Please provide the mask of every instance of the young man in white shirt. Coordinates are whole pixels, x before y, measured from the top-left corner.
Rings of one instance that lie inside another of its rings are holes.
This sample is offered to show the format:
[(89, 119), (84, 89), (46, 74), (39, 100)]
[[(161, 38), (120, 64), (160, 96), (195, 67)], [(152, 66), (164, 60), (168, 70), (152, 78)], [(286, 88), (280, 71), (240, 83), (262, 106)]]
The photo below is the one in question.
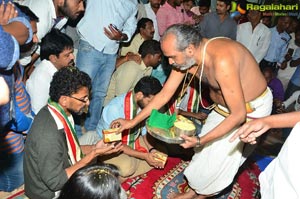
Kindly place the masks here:
[(38, 65), (30, 76), (26, 83), (26, 88), (31, 98), (32, 108), (34, 113), (37, 114), (42, 107), (46, 105), (49, 97), (49, 93), (50, 83), (52, 79), (53, 74), (58, 70), (64, 67), (72, 65), (74, 61), (73, 48), (73, 42), (71, 38), (65, 34), (56, 29), (52, 29), (42, 40), (41, 47), (41, 58), (42, 62)]

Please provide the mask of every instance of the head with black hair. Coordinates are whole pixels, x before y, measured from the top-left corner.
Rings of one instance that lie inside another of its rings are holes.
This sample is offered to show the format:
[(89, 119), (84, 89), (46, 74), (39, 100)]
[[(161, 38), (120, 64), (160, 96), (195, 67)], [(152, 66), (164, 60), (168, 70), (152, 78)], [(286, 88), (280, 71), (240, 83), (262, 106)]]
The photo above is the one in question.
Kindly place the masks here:
[(211, 1), (203, 0), (199, 0), (198, 2), (198, 6), (200, 7), (204, 6), (202, 7), (208, 7), (209, 8), (211, 4)]
[(292, 18), (289, 16), (281, 16), (277, 18), (279, 19), (278, 20), (277, 23), (276, 28), (279, 33), (284, 33), (282, 32), (287, 31), (292, 21)]
[(73, 52), (74, 46), (73, 41), (69, 36), (55, 28), (52, 29), (52, 30), (45, 35), (41, 42), (41, 49), (40, 54), (41, 60), (45, 59), (50, 61), (55, 67), (59, 69), (66, 66), (72, 65), (74, 61), (74, 57)]
[(59, 12), (59, 16), (63, 16), (69, 18), (73, 20), (77, 19), (84, 11), (85, 10), (84, 3), (85, 0), (65, 0), (62, 2), (57, 3), (56, 8), (58, 14)]
[(138, 51), (146, 66), (150, 66), (154, 67), (158, 65), (160, 63), (161, 59), (162, 51), (160, 46), (160, 42), (159, 42), (155, 40), (147, 40), (143, 42)]
[(91, 88), (91, 79), (86, 73), (79, 70), (76, 67), (70, 66), (61, 69), (57, 71), (54, 75), (52, 80), (50, 84), (50, 91), (49, 95), (51, 100), (60, 104), (66, 112), (81, 114), (84, 110), (89, 104), (89, 96)]
[(142, 77), (137, 83), (134, 88), (134, 92), (136, 96), (136, 101), (139, 107), (142, 109), (152, 100), (155, 95), (161, 91), (162, 87), (162, 86), (159, 81), (159, 80), (154, 77), (148, 76), (144, 76), (146, 77)]
[(295, 32), (299, 27), (300, 23), (298, 19), (295, 17), (291, 17), (291, 22), (289, 27), (287, 28), (286, 32), (290, 34), (292, 33), (296, 33)]
[(217, 14), (222, 16), (223, 15), (227, 15), (229, 11), (231, 8), (231, 0), (217, 0), (216, 8), (216, 12)]
[(142, 37), (146, 40), (153, 39), (154, 34), (155, 30), (154, 31), (153, 21), (151, 19), (147, 18), (142, 18), (138, 21), (137, 26), (137, 32), (141, 34)]
[(121, 187), (119, 179), (118, 181), (119, 173), (117, 167), (111, 164), (103, 164), (99, 165), (90, 165), (82, 168), (76, 171), (67, 182), (62, 189), (60, 194), (59, 199), (75, 199), (73, 198), (80, 199), (120, 199)]
[(205, 0), (200, 0), (198, 3), (199, 9), (199, 13), (200, 11), (201, 15), (203, 15), (209, 12), (211, 1)]
[(295, 31), (295, 43), (299, 48), (300, 46), (300, 27), (298, 27)]
[(193, 27), (189, 25), (181, 24), (177, 24), (169, 27), (164, 33), (161, 39), (161, 45), (164, 55), (168, 58), (170, 65), (180, 70), (186, 70), (196, 64), (196, 60), (191, 56), (187, 55), (191, 47), (194, 49), (199, 47), (202, 39), (202, 37), (199, 31)]

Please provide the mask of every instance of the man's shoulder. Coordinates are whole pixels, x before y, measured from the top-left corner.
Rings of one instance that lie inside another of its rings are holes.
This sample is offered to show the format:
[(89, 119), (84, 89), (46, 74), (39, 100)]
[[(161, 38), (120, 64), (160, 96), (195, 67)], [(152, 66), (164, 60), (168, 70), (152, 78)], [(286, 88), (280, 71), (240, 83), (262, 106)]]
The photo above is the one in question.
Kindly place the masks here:
[(271, 31), (267, 26), (262, 23), (259, 23), (257, 26), (258, 28), (264, 32), (264, 33), (269, 34), (271, 33)]
[(123, 93), (125, 94), (122, 94), (113, 98), (104, 108), (103, 113), (107, 112), (108, 113), (117, 112), (123, 110), (124, 105), (124, 101), (127, 93)]
[(160, 7), (157, 12), (157, 15), (159, 13), (163, 13), (168, 14), (164, 12), (167, 10), (169, 10), (170, 7), (168, 3), (167, 2), (162, 5)]
[(208, 12), (210, 13), (206, 13), (204, 16), (204, 19), (219, 18), (218, 14), (215, 12)]
[(239, 28), (250, 27), (251, 25), (251, 23), (250, 22), (247, 22), (239, 24), (238, 25)]
[(37, 114), (34, 118), (28, 137), (31, 137), (31, 133), (33, 137), (36, 137), (38, 133), (38, 135), (43, 136), (48, 135), (48, 130), (52, 130), (53, 129), (57, 130), (57, 126), (54, 119), (49, 111), (47, 106), (44, 106)]
[(134, 61), (128, 61), (126, 62), (121, 65), (120, 65), (116, 71), (118, 71), (118, 73), (126, 71), (132, 71), (132, 69), (137, 69), (144, 64), (143, 63), (142, 61), (140, 64), (139, 64)]
[(48, 60), (44, 60), (38, 64), (35, 68), (27, 81), (28, 82), (35, 81), (39, 80), (52, 79), (53, 74), (57, 71), (57, 70), (53, 64), (49, 61)]
[(54, 122), (54, 120), (47, 106), (47, 105), (43, 107), (42, 107), (35, 117), (34, 120), (34, 122), (49, 121), (47, 120), (51, 119), (49, 120)]

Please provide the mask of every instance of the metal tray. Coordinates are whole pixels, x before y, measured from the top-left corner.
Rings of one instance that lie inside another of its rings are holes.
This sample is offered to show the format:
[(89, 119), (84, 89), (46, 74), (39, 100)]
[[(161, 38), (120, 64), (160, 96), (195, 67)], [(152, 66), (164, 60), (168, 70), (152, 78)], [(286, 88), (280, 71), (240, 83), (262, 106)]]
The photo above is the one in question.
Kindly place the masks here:
[(170, 130), (162, 129), (154, 127), (149, 126), (148, 123), (149, 122), (146, 122), (146, 126), (148, 133), (154, 137), (155, 138), (164, 142), (171, 144), (179, 144), (184, 143), (184, 140), (182, 138), (178, 137), (171, 137), (170, 135), (174, 134), (173, 132), (172, 134), (173, 129), (171, 128)]

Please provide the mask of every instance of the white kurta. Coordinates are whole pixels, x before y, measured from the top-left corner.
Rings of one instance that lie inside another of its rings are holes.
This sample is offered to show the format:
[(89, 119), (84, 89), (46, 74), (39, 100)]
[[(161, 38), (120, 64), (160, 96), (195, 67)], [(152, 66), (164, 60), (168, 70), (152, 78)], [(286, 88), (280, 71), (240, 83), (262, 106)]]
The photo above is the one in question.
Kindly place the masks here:
[(271, 38), (271, 32), (268, 27), (261, 23), (259, 23), (253, 31), (252, 26), (250, 22), (246, 22), (237, 26), (237, 41), (243, 44), (252, 54), (258, 63), (264, 58), (266, 54), (270, 44)]

